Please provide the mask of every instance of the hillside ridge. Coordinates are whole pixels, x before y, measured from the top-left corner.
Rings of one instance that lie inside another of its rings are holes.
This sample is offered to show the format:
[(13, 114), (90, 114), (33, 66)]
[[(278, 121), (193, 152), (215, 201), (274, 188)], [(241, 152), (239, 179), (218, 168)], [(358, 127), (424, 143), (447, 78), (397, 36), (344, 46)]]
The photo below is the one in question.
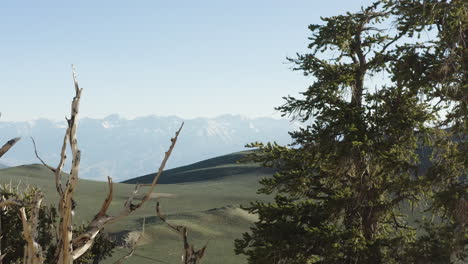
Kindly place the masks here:
[[(169, 184), (193, 182), (197, 182), (211, 180), (220, 180), (226, 177), (235, 177), (235, 175), (253, 174), (262, 174), (271, 173), (271, 169), (260, 166), (260, 164), (250, 163), (237, 163), (251, 151), (241, 151), (208, 159), (187, 165), (164, 171), (159, 179), (158, 184)], [(151, 182), (154, 177), (155, 173), (152, 173), (122, 181), (122, 183), (135, 184), (135, 183), (146, 184)]]

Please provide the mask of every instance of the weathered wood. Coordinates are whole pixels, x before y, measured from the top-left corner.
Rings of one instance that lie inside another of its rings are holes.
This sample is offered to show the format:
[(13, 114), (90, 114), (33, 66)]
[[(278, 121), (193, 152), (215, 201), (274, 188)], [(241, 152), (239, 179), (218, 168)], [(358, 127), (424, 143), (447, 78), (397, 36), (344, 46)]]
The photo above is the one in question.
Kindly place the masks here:
[(182, 258), (184, 264), (198, 264), (204, 255), (205, 251), (207, 247), (207, 244), (199, 250), (195, 250), (193, 245), (189, 244), (188, 240), (187, 229), (185, 226), (178, 225), (174, 225), (166, 221), (166, 219), (161, 212), (159, 204), (159, 202), (157, 202), (156, 209), (156, 213), (159, 218), (164, 222), (172, 229), (180, 234), (183, 238), (184, 250), (184, 254)]
[(37, 193), (35, 199), (35, 203), (30, 213), (30, 217), (29, 222), (27, 217), (25, 207), (20, 208), (20, 217), (22, 221), (23, 232), (23, 236), (26, 242), (24, 249), (24, 253), (23, 264), (42, 264), (44, 260), (42, 254), (42, 250), (41, 246), (36, 242), (38, 231), (37, 233), (37, 228), (39, 220), (39, 211), (41, 203), (43, 198), (41, 193)]
[[(72, 212), (73, 196), (77, 186), (81, 154), (78, 148), (76, 133), (81, 94), (83, 89), (79, 87), (74, 66), (73, 68), (73, 78), (75, 89), (75, 95), (72, 101), (71, 108), (71, 114), (70, 119), (67, 119), (68, 127), (66, 131), (62, 148), (60, 161), (55, 173), (57, 190), (60, 196), (58, 210), (60, 218), (60, 222), (58, 226), (58, 245), (56, 254), (58, 258), (57, 264), (72, 264), (74, 259), (73, 256), (73, 233)], [(69, 178), (65, 186), (65, 190), (62, 190), (60, 182), (60, 172), (66, 157), (65, 152), (67, 141), (67, 137), (72, 154), (72, 164)]]
[[(81, 153), (78, 147), (78, 143), (76, 133), (79, 108), (82, 90), (79, 85), (76, 76), (75, 70), (73, 67), (73, 78), (75, 90), (75, 95), (71, 104), (71, 115), (69, 119), (66, 119), (68, 125), (63, 139), (59, 163), (56, 168), (48, 165), (40, 158), (35, 141), (32, 139), (36, 156), (41, 162), (45, 166), (54, 173), (55, 177), (56, 189), (59, 195), (58, 210), (60, 221), (57, 227), (57, 249), (55, 253), (55, 263), (60, 264), (70, 264), (89, 250), (98, 234), (107, 224), (118, 221), (122, 219), (141, 207), (149, 200), (150, 196), (153, 191), (175, 146), (178, 137), (183, 127), (183, 122), (176, 132), (174, 138), (171, 138), (171, 144), (160, 165), (158, 171), (144, 196), (138, 203), (134, 204), (133, 201), (141, 186), (136, 184), (134, 192), (129, 197), (123, 206), (123, 208), (117, 215), (111, 216), (107, 215), (108, 209), (112, 201), (113, 191), (112, 177), (108, 177), (109, 192), (100, 209), (93, 219), (82, 233), (74, 237), (73, 232), (72, 210), (74, 201), (73, 196), (76, 191), (79, 175)], [(27, 243), (25, 250), (24, 264), (39, 264), (43, 262), (43, 257), (39, 254), (40, 247), (35, 241), (37, 222), (37, 214), (33, 212), (30, 220), (27, 219), (25, 209), (21, 208), (21, 217), (23, 224), (23, 233)], [(64, 186), (62, 186), (61, 177), (62, 170), (66, 159), (66, 151), (68, 145), (70, 147), (72, 155), (72, 164), (68, 180)], [(14, 203), (14, 201), (2, 201), (5, 205)], [(5, 152), (20, 138), (9, 144)], [(134, 249), (129, 253), (128, 257), (133, 254)], [(204, 247), (201, 253), (203, 256)], [(195, 262), (185, 262), (188, 263), (197, 263)]]
[(112, 198), (112, 181), (110, 177), (108, 178), (109, 190), (107, 198), (102, 205), (101, 209), (90, 223), (84, 232), (73, 240), (73, 244), (76, 248), (73, 252), (73, 258), (76, 259), (89, 249), (98, 233), (103, 229), (105, 225), (118, 221), (129, 215), (136, 210), (142, 207), (148, 200), (155, 187), (174, 148), (178, 137), (183, 127), (183, 122), (181, 126), (177, 131), (174, 138), (171, 138), (171, 144), (163, 160), (160, 165), (158, 172), (155, 176), (148, 191), (145, 194), (138, 204), (133, 204), (133, 200), (138, 193), (141, 186), (137, 184), (134, 190), (125, 203), (122, 210), (116, 216), (108, 216), (106, 213)]
[(12, 147), (22, 138), (18, 137), (17, 137), (10, 140), (6, 143), (0, 148), (0, 157), (2, 157), (5, 153), (9, 151), (11, 147)]

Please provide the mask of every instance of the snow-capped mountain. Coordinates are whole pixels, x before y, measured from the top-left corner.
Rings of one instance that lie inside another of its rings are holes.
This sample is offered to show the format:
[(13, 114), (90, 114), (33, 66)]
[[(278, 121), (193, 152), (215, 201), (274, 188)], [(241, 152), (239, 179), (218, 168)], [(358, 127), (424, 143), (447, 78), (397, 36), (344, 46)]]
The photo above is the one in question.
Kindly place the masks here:
[[(291, 141), (287, 132), (293, 130), (293, 125), (286, 119), (260, 118), (251, 119), (235, 115), (225, 115), (214, 118), (199, 118), (186, 120), (173, 116), (166, 117), (154, 116), (141, 117), (129, 120), (122, 118), (117, 115), (112, 115), (102, 119), (83, 118), (79, 120), (78, 129), (78, 144), (82, 153), (81, 166), (81, 177), (90, 179), (103, 180), (107, 176), (111, 176), (118, 181), (138, 176), (156, 171), (170, 143), (170, 139), (181, 124), (185, 123), (175, 149), (166, 167), (171, 168), (188, 164), (228, 153), (245, 150), (244, 145), (254, 141), (275, 141), (281, 144), (287, 144)], [(66, 126), (65, 122), (56, 122), (45, 119), (39, 119), (34, 121), (22, 122), (8, 122), (0, 121), (0, 143), (21, 135), (22, 139), (9, 152), (2, 157), (2, 163), (11, 166), (40, 162), (36, 159), (30, 136), (35, 139), (39, 154), (49, 165), (56, 166), (58, 161), (61, 144)]]

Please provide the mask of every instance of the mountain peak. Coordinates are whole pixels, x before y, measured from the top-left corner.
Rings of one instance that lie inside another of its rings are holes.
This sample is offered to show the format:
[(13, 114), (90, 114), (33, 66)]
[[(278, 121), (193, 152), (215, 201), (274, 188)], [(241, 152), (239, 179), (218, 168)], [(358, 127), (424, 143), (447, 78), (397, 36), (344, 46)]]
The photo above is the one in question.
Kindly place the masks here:
[[(82, 152), (81, 175), (85, 178), (99, 180), (105, 180), (106, 176), (111, 176), (118, 181), (150, 173), (156, 170), (164, 156), (168, 146), (169, 141), (182, 122), (186, 123), (180, 135), (179, 140), (167, 165), (167, 169), (185, 165), (228, 153), (245, 150), (244, 146), (248, 143), (256, 141), (276, 141), (282, 144), (290, 144), (290, 138), (287, 132), (291, 130), (291, 125), (288, 120), (282, 119), (265, 118), (248, 119), (239, 115), (223, 115), (217, 118), (207, 118), (185, 119), (174, 116), (150, 116), (127, 120), (117, 114), (113, 114), (101, 119), (85, 118), (81, 119), (77, 134), (79, 147)], [(21, 136), (25, 138), (34, 137), (41, 157), (49, 164), (57, 164), (60, 157), (59, 152), (65, 129), (65, 121), (59, 122), (43, 120), (35, 120), (33, 128), (28, 122), (10, 122), (4, 121), (0, 123), (1, 137), (6, 139)], [(37, 162), (30, 140), (21, 140), (14, 149), (2, 158), (2, 162), (13, 166)]]

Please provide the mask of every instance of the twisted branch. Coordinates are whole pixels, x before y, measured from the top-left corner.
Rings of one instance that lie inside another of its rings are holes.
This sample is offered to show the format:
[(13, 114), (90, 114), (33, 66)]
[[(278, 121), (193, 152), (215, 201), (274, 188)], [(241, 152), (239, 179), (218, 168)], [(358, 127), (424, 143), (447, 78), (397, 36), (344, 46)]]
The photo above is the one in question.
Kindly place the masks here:
[(23, 230), (23, 236), (26, 240), (26, 244), (24, 248), (24, 264), (43, 264), (42, 247), (36, 242), (38, 231), (37, 233), (37, 228), (39, 220), (39, 211), (40, 207), (43, 197), (41, 193), (36, 193), (36, 196), (34, 200), (35, 204), (31, 211), (31, 216), (29, 222), (27, 218), (25, 207), (20, 208), (20, 217), (22, 222)]
[(199, 263), (199, 262), (204, 255), (204, 253), (207, 247), (207, 244), (199, 250), (195, 250), (193, 245), (189, 244), (188, 241), (187, 232), (187, 228), (184, 226), (178, 225), (174, 225), (166, 221), (166, 219), (161, 212), (159, 202), (157, 202), (156, 209), (156, 213), (158, 217), (172, 229), (177, 232), (183, 237), (184, 249), (185, 253), (183, 257), (184, 264), (195, 264)]
[(126, 201), (122, 210), (116, 216), (109, 216), (106, 214), (112, 198), (113, 187), (112, 186), (112, 179), (108, 176), (109, 193), (100, 210), (89, 224), (85, 231), (77, 237), (73, 239), (73, 244), (76, 249), (75, 249), (72, 254), (74, 260), (83, 254), (91, 247), (95, 237), (107, 224), (115, 222), (129, 215), (136, 210), (144, 205), (148, 200), (155, 187), (176, 144), (178, 137), (183, 127), (184, 123), (182, 123), (180, 127), (176, 132), (174, 138), (171, 138), (171, 144), (169, 148), (165, 153), (165, 157), (161, 163), (158, 172), (153, 179), (149, 189), (144, 195), (140, 202), (136, 204), (132, 203), (138, 193), (141, 185), (135, 185), (135, 189)]

